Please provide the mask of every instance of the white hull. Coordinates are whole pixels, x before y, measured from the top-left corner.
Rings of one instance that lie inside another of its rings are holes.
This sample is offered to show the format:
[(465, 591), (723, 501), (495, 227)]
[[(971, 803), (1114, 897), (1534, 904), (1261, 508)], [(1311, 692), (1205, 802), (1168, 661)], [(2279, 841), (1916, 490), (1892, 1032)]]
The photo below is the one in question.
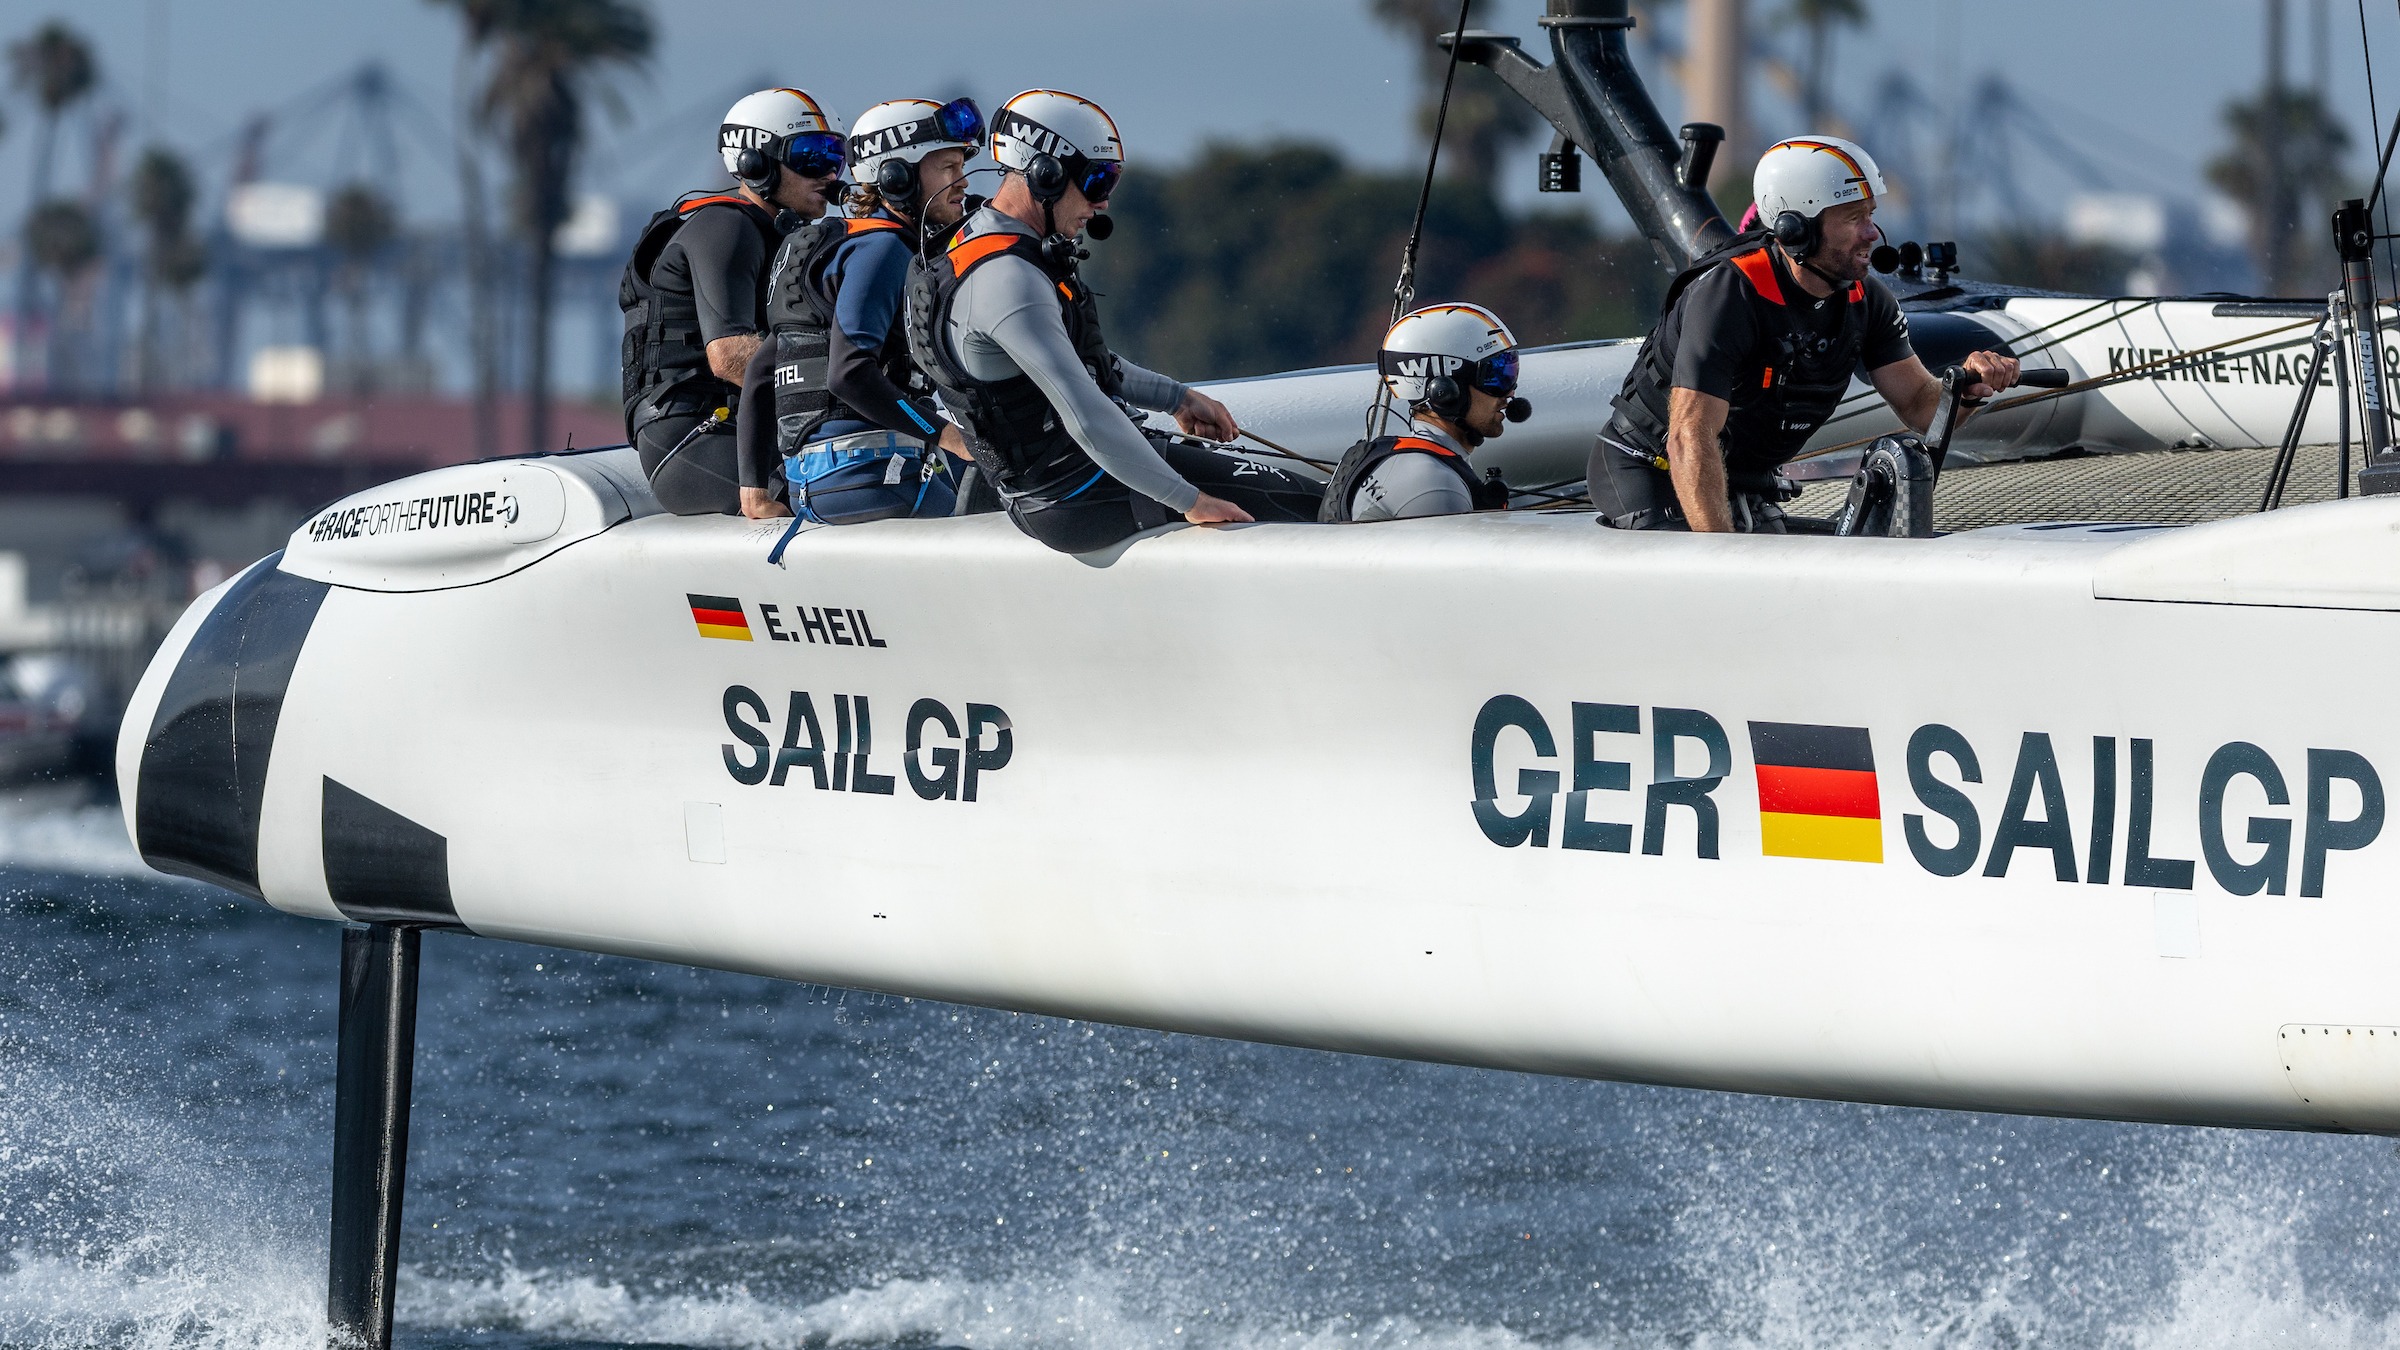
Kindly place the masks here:
[[(302, 527), (271, 588), (248, 576), (196, 603), (140, 685), (118, 753), (130, 827), (148, 857), (184, 871), (207, 850), (280, 909), (320, 918), (367, 917), (363, 895), (499, 937), (998, 1007), (1375, 1054), (1738, 1091), (2204, 1124), (2400, 1131), (2400, 838), (2356, 821), (2400, 765), (2400, 721), (2368, 692), (2400, 654), (2400, 501), (2350, 501), (2176, 531), (2012, 528), (1924, 541), (1618, 534), (1577, 515), (1476, 516), (1369, 526), (1176, 529), (1085, 560), (1047, 552), (997, 516), (808, 530), (770, 567), (774, 526), (651, 515), (623, 451), (463, 467), (376, 489)], [(1880, 801), (1876, 863), (1767, 856), (1749, 724), (1866, 729)], [(859, 699), (872, 708), (867, 778), (837, 793), (804, 761), (763, 782), (803, 692), (829, 752)], [(1628, 852), (1566, 847), (1576, 703), (1631, 707), (1639, 732), (1592, 734), (1584, 816), (1629, 827)], [(1703, 771), (1706, 726), (1724, 735), (1713, 859), (1690, 806), (1667, 806), (1656, 856), (1641, 851), (1653, 779)], [(904, 753), (917, 701), (932, 700), (993, 760), (972, 801), (918, 793), (965, 749), (933, 720), (919, 755)], [(1494, 799), (1476, 810), (1475, 732), (1512, 695), (1538, 714), (1553, 753), (1538, 756), (1526, 725), (1486, 726)], [(2254, 756), (2204, 812), (2203, 766), (2242, 743), (2275, 766), (2286, 804), (2271, 805)], [(1982, 846), (1955, 877), (1921, 857), (1957, 839), (1943, 785), (1970, 802)], [(2152, 859), (2190, 862), (2190, 888), (2127, 876), (2145, 795)], [(515, 508), (453, 526), (388, 505), (447, 494)], [(1948, 727), (1979, 759), (1979, 783), (1941, 757), (1912, 772), (1910, 745)], [(2032, 795), (2004, 876), (1984, 876), (2020, 768)], [(690, 596), (738, 600), (750, 640), (701, 636)], [(2049, 738), (2069, 843), (2047, 848), (2039, 742)], [(1547, 814), (1538, 842), (1502, 847), (1492, 821)], [(248, 808), (193, 796), (217, 772)], [(214, 818), (254, 835), (190, 842)], [(211, 741), (230, 702), (238, 751)], [(405, 820), (362, 836), (360, 809)], [(2093, 738), (2114, 738), (2102, 791)]]

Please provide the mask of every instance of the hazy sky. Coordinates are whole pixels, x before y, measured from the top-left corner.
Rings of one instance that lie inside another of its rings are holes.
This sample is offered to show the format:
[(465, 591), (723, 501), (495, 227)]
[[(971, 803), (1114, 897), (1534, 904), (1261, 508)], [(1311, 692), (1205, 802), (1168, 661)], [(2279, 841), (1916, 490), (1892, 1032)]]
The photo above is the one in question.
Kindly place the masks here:
[[(1360, 161), (1393, 165), (1412, 158), (1410, 52), (1367, 18), (1365, 0), (1218, 0), (1188, 4), (1122, 0), (883, 0), (865, 5), (741, 0), (659, 0), (661, 47), (649, 72), (622, 82), (630, 113), (624, 124), (602, 119), (584, 185), (640, 201), (704, 182), (718, 116), (734, 96), (765, 81), (806, 86), (846, 117), (878, 98), (969, 90), (990, 102), (1027, 85), (1050, 84), (1090, 94), (1118, 116), (1135, 165), (1176, 160), (1209, 137), (1301, 136), (1335, 142)], [(125, 115), (133, 143), (159, 136), (194, 154), (211, 184), (228, 173), (240, 125), (258, 111), (279, 114), (268, 157), (269, 176), (326, 184), (360, 174), (391, 177), (415, 215), (449, 215), (454, 198), (442, 144), (457, 38), (453, 12), (424, 0), (0, 0), (0, 38), (61, 13), (98, 40), (106, 84), (100, 106)], [(2262, 65), (2262, 0), (1873, 0), (1874, 26), (1841, 37), (1835, 64), (1863, 92), (1897, 66), (1941, 99), (1997, 71), (2045, 111), (2072, 146), (2130, 189), (2196, 192), (2199, 166), (2223, 140), (2216, 112), (2229, 93), (2256, 86)], [(382, 60), (427, 112), (404, 118), (396, 157), (347, 130), (325, 90), (369, 58)], [(2355, 129), (2364, 174), (2366, 103), (2356, 3), (2331, 3), (2334, 105)], [(0, 151), (0, 220), (20, 211), (35, 138), (30, 107), (12, 98)], [(2377, 90), (2387, 120), (2400, 93), (2400, 9), (2376, 0), (2368, 17), (2382, 63)], [(1482, 21), (1521, 34), (1538, 50), (1539, 0), (1496, 0)], [(2313, 0), (2292, 0), (2295, 75), (2307, 78)], [(73, 127), (62, 143), (63, 181), (81, 182), (89, 128)], [(1758, 97), (1765, 132), (1801, 131), (1763, 79)], [(1680, 113), (1673, 80), (1647, 55), (1653, 91), (1672, 123)], [(2043, 184), (2036, 162), (2050, 157), (2019, 141), (2019, 176)], [(1519, 193), (1531, 178), (1530, 152), (1506, 176)], [(1905, 128), (1861, 126), (1870, 148)], [(1754, 15), (1773, 15), (1782, 0), (1751, 0)]]

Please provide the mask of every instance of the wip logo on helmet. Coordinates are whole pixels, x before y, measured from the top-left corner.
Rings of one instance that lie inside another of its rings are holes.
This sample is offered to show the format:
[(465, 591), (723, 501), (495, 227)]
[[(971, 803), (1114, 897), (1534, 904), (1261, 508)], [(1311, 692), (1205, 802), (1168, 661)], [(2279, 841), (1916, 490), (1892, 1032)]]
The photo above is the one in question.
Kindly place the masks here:
[(1452, 375), (1468, 363), (1463, 358), (1446, 355), (1392, 355), (1388, 357), (1394, 375), (1405, 378), (1418, 378)]
[(764, 150), (775, 138), (774, 133), (764, 128), (727, 124), (720, 128), (721, 148), (736, 151), (747, 149)]
[(1879, 795), (1868, 729), (1764, 722), (1750, 722), (1761, 823), (1761, 853), (1770, 856), (1878, 863), (1883, 862)]
[(1041, 124), (1012, 111), (1004, 109), (1000, 113), (994, 135), (1020, 140), (1037, 153), (1057, 154), (1064, 141), (1060, 136)]
[(701, 637), (749, 642), (753, 640), (747, 623), (743, 605), (737, 598), (687, 594), (687, 600), (697, 629)]
[(920, 120), (851, 138), (850, 151), (853, 157), (862, 159), (904, 146), (918, 137), (928, 123)]

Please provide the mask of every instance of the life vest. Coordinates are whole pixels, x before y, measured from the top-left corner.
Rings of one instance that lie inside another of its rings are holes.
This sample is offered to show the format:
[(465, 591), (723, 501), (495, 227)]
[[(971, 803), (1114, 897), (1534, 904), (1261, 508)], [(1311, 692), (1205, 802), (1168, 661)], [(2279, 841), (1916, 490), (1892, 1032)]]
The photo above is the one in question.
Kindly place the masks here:
[[(1831, 333), (1811, 332), (1798, 322), (1787, 299), (1765, 231), (1750, 231), (1698, 260), (1669, 285), (1661, 316), (1671, 312), (1690, 284), (1720, 265), (1738, 270), (1761, 340), (1736, 380), (1721, 441), (1729, 472), (1746, 478), (1769, 473), (1797, 455), (1837, 408), (1856, 369), (1864, 343), (1867, 293), (1863, 281), (1850, 284)], [(1616, 419), (1638, 448), (1663, 456), (1668, 432), (1668, 398), (1674, 375), (1668, 354), (1653, 341), (1645, 344), (1614, 403)]]
[(1477, 478), (1464, 455), (1437, 441), (1416, 435), (1399, 435), (1359, 441), (1345, 451), (1328, 481), (1318, 519), (1329, 524), (1353, 521), (1352, 500), (1359, 485), (1381, 464), (1401, 454), (1427, 453), (1457, 474), (1467, 488), (1475, 511), (1499, 510), (1508, 507), (1509, 493), (1505, 483)]
[(638, 238), (620, 281), (619, 304), (625, 320), (621, 351), (622, 396), (629, 440), (638, 406), (655, 394), (691, 380), (706, 378), (713, 386), (700, 391), (729, 403), (739, 390), (711, 372), (700, 328), (697, 300), (689, 290), (670, 290), (653, 284), (651, 273), (664, 249), (695, 213), (717, 206), (739, 207), (758, 230), (771, 252), (777, 238), (776, 218), (738, 194), (713, 194), (686, 197), (649, 218)]
[(1119, 367), (1101, 332), (1096, 301), (1071, 262), (1054, 263), (1044, 257), (1039, 240), (1013, 231), (954, 235), (948, 245), (913, 264), (906, 313), (908, 344), (916, 365), (939, 391), (945, 410), (958, 421), (978, 465), (1006, 496), (1039, 505), (1062, 500), (1090, 483), (1100, 470), (1071, 435), (1037, 384), (1022, 373), (999, 382), (975, 379), (964, 370), (948, 343), (951, 310), (960, 284), (976, 267), (1010, 254), (1034, 263), (1052, 282), (1058, 292), (1065, 329), (1083, 364), (1104, 394), (1117, 398), (1122, 384)]
[[(824, 284), (832, 262), (845, 242), (876, 232), (906, 232), (907, 226), (887, 217), (833, 218), (821, 218), (786, 237), (772, 264), (768, 280), (768, 325), (775, 345), (774, 392), (778, 453), (787, 456), (798, 454), (820, 425), (837, 420), (867, 420), (833, 395), (829, 387), (830, 344), (836, 298)], [(909, 358), (904, 313), (897, 313), (880, 349), (879, 363), (897, 387), (916, 394), (930, 388)]]

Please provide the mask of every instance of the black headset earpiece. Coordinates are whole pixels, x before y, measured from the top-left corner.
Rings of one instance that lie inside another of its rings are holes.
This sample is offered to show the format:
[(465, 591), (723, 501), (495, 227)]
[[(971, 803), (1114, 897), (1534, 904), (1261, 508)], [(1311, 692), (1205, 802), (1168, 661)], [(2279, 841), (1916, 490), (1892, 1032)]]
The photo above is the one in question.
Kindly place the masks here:
[(917, 166), (896, 158), (889, 158), (876, 165), (872, 184), (882, 201), (903, 215), (912, 217), (916, 214), (920, 183)]
[(1772, 223), (1772, 236), (1795, 260), (1806, 258), (1814, 250), (1815, 222), (1793, 211), (1779, 212)]
[(757, 148), (745, 148), (738, 152), (736, 163), (736, 175), (743, 184), (750, 187), (764, 195), (771, 187), (776, 176), (778, 166)]
[(1465, 416), (1468, 401), (1465, 387), (1454, 377), (1437, 375), (1426, 377), (1423, 382), (1423, 401), (1434, 413), (1447, 419), (1457, 419)]
[(1058, 158), (1047, 153), (1036, 153), (1024, 169), (1028, 187), (1034, 198), (1045, 205), (1053, 205), (1062, 199), (1067, 186), (1065, 167)]

